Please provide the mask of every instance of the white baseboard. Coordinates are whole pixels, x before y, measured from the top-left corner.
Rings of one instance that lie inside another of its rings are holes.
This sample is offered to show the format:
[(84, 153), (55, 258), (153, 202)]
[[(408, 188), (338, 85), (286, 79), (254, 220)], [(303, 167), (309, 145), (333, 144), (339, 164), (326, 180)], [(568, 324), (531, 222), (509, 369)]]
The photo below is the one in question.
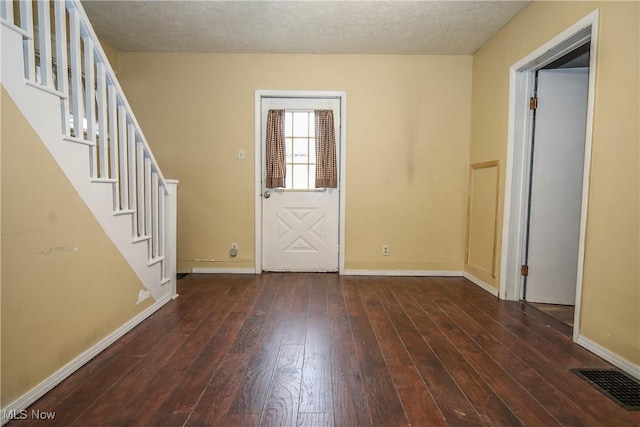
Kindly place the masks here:
[(494, 288), (476, 277), (464, 271), (463, 276), (464, 277), (484, 290), (496, 297), (499, 297), (499, 290)]
[(462, 276), (462, 271), (453, 271), (447, 270), (443, 271), (431, 270), (345, 270), (342, 275), (363, 276), (403, 276), (426, 277), (435, 277), (439, 276), (452, 277), (457, 277)]
[(99, 342), (87, 350), (32, 389), (1, 410), (2, 414), (0, 418), (0, 425), (3, 425), (9, 421), (10, 414), (18, 414), (27, 408), (41, 397), (60, 383), (101, 352), (136, 326), (146, 319), (171, 300), (171, 296), (166, 296), (155, 303), (143, 311)]
[(254, 268), (192, 268), (192, 273), (196, 274), (200, 273), (217, 274), (256, 274)]
[(636, 365), (605, 348), (581, 335), (574, 341), (578, 344), (622, 370), (635, 378), (640, 379), (640, 366)]
[[(443, 276), (450, 277), (458, 277), (462, 276), (462, 271), (457, 271), (415, 270), (345, 270), (341, 275), (366, 276), (406, 276), (429, 277)], [(195, 274), (201, 273), (216, 274), (259, 274), (252, 268), (192, 268), (192, 273)]]

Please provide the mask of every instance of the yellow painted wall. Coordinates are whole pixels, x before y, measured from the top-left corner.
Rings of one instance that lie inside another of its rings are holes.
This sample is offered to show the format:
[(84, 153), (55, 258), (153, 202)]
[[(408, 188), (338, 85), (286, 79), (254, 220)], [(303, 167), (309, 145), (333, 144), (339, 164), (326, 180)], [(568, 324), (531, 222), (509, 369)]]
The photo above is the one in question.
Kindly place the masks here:
[[(138, 53), (121, 52), (119, 66), (119, 79), (165, 176), (181, 180), (178, 198), (178, 270), (187, 271), (194, 267), (254, 268), (254, 90), (346, 90), (348, 99), (347, 118), (346, 269), (462, 270), (464, 258), (467, 164), (469, 146), (472, 60), (469, 56), (270, 55), (241, 55)], [(239, 243), (238, 260), (232, 260), (228, 254), (231, 242)], [(391, 256), (382, 257), (381, 245), (390, 244)], [(246, 150), (246, 161), (236, 160), (239, 147)], [(216, 260), (196, 263), (195, 259)]]
[(33, 130), (19, 111), (3, 87), (1, 94), (1, 243), (2, 247), (1, 260), (1, 404), (3, 408), (50, 376), (72, 360), (124, 324), (151, 304), (149, 299), (137, 306), (138, 293), (143, 287), (136, 275), (106, 235)]
[(120, 55), (119, 51), (115, 49), (112, 45), (103, 40), (100, 40), (100, 44), (107, 57), (107, 58), (112, 68), (117, 75), (119, 71), (119, 55)]
[[(640, 186), (639, 160), (640, 74), (640, 2), (552, 2), (540, 1), (529, 5), (474, 55), (472, 122), (470, 160), (476, 162), (498, 159), (506, 162), (508, 106), (509, 67), (594, 10), (600, 8), (600, 26), (596, 70), (597, 74), (593, 134), (593, 141), (580, 330), (583, 336), (636, 365), (640, 365), (640, 254), (639, 250)], [(497, 288), (505, 284), (482, 277)], [(501, 194), (504, 195), (504, 173)], [(502, 231), (502, 217), (498, 228)]]
[(481, 164), (473, 164), (470, 169), (468, 216), (468, 225), (470, 233), (467, 237), (467, 255), (465, 261), (465, 267), (472, 272), (474, 276), (480, 276), (495, 277), (497, 272), (496, 257), (496, 229), (495, 225), (496, 207), (499, 203), (498, 196), (498, 183), (499, 165), (497, 161)]

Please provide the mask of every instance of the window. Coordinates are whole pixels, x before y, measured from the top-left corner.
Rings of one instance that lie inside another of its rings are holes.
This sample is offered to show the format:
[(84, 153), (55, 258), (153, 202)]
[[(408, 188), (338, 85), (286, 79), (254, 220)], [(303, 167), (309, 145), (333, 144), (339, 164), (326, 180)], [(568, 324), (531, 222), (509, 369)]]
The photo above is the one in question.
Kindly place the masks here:
[(296, 110), (287, 110), (285, 113), (285, 151), (286, 179), (285, 183), (287, 189), (315, 189), (316, 159), (315, 118), (314, 111)]

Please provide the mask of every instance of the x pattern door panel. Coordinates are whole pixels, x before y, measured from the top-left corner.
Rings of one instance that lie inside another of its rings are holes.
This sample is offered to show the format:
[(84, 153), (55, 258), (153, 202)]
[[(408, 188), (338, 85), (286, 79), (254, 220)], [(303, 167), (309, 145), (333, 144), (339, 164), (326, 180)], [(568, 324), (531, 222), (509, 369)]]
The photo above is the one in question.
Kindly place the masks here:
[(267, 271), (337, 271), (338, 245), (338, 230), (335, 218), (337, 210), (337, 192), (331, 190), (320, 192), (273, 192), (268, 201), (269, 207), (263, 210), (263, 234), (264, 238), (263, 263), (263, 269)]
[(326, 215), (317, 208), (297, 208), (293, 207), (289, 208), (284, 207), (277, 215), (279, 225), (277, 246), (286, 252), (312, 252), (316, 253), (321, 252), (325, 244), (324, 240), (326, 236), (325, 230), (326, 222)]

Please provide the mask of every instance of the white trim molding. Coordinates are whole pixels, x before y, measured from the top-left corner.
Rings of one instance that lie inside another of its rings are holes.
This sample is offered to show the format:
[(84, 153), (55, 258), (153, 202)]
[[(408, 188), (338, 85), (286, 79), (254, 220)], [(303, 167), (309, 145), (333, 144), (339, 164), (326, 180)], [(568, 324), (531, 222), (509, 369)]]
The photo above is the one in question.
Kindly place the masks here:
[(576, 340), (576, 343), (605, 360), (624, 371), (630, 375), (640, 380), (640, 366), (636, 365), (616, 354), (583, 336), (579, 335)]
[(463, 277), (470, 281), (482, 289), (489, 293), (495, 297), (499, 297), (499, 290), (493, 287), (474, 276), (467, 272), (463, 272)]
[(576, 291), (576, 319), (574, 331), (574, 341), (579, 331), (578, 330), (584, 261), (584, 249), (586, 230), (591, 156), (598, 36), (599, 11), (597, 9), (511, 66), (510, 73), (508, 132), (502, 238), (502, 248), (500, 272), (501, 284), (499, 295), (501, 299), (518, 300), (523, 297), (522, 280), (520, 269), (524, 259), (525, 233), (525, 219), (527, 212), (527, 178), (531, 141), (531, 112), (528, 106), (528, 100), (533, 92), (535, 71), (591, 40), (588, 103), (583, 180), (582, 199)]
[(27, 408), (41, 397), (63, 381), (96, 356), (143, 321), (149, 317), (171, 300), (171, 296), (165, 296), (127, 322), (119, 328), (75, 358), (29, 391), (2, 409), (2, 415), (0, 419), (0, 426), (8, 422), (11, 418), (5, 418), (10, 414), (18, 414)]
[(252, 274), (256, 274), (256, 270), (253, 268), (218, 268), (196, 267), (192, 269), (191, 273), (196, 274)]
[(458, 271), (444, 270), (440, 271), (436, 270), (382, 270), (355, 269), (351, 270), (344, 270), (343, 275), (360, 276), (377, 276), (416, 277), (458, 277), (462, 276), (462, 271)]

